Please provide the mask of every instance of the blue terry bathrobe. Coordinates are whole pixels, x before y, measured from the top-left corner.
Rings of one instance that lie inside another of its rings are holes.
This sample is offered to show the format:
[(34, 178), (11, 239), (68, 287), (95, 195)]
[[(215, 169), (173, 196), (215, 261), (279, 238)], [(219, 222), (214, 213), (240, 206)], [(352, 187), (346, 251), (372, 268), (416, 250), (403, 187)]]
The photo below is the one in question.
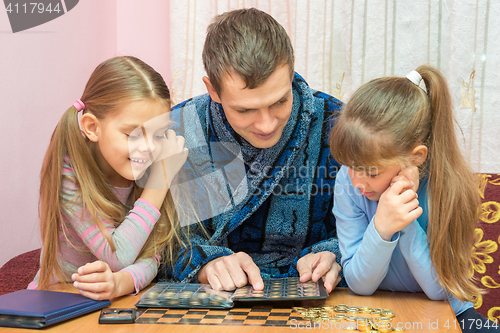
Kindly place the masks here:
[[(271, 148), (259, 149), (252, 146), (232, 129), (225, 118), (221, 105), (213, 101), (208, 94), (195, 97), (175, 106), (171, 112), (178, 134), (185, 136), (187, 146), (190, 150), (188, 160), (178, 176), (179, 183), (191, 181), (188, 191), (192, 191), (193, 204), (209, 236), (204, 235), (195, 223), (190, 226), (190, 246), (179, 251), (179, 258), (174, 265), (168, 265), (160, 269), (159, 280), (175, 280), (185, 282), (196, 282), (199, 269), (211, 260), (241, 251), (249, 254), (260, 269), (263, 278), (297, 276), (297, 260), (309, 253), (332, 251), (337, 257), (337, 262), (341, 262), (334, 218), (332, 211), (335, 176), (340, 166), (331, 156), (328, 145), (328, 135), (335, 112), (340, 110), (342, 102), (322, 92), (312, 90), (300, 75), (295, 74), (293, 81), (293, 104), (291, 116), (278, 143)], [(204, 177), (204, 186), (191, 185)], [(202, 190), (209, 184), (216, 190)], [(231, 170), (228, 164), (239, 165)]]

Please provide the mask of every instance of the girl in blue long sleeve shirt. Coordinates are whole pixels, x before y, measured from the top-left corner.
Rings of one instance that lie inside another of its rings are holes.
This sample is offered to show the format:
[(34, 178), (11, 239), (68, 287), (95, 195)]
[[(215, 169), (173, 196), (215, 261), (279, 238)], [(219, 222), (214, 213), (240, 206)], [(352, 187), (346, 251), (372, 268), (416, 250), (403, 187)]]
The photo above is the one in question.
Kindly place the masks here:
[(388, 77), (372, 80), (356, 91), (332, 128), (330, 142), (333, 157), (343, 165), (336, 179), (333, 211), (336, 221), (343, 273), (351, 290), (362, 295), (370, 295), (377, 289), (412, 292), (423, 292), (432, 300), (448, 299), (464, 332), (499, 332), (498, 326), (475, 312), (471, 300), (483, 291), (472, 281), (471, 255), (479, 201), (475, 178), (460, 151), (455, 134), (453, 112), (450, 95), (444, 76), (437, 70), (428, 66), (421, 66), (406, 77)]

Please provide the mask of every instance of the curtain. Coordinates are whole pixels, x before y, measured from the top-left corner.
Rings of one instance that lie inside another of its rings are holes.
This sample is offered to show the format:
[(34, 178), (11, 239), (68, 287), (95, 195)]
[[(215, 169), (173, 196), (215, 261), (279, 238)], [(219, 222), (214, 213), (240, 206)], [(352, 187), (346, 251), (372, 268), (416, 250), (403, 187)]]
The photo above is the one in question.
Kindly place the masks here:
[(500, 33), (500, 2), (488, 0), (427, 0), (419, 1), (397, 0), (306, 0), (226, 0), (186, 0), (182, 1), (170, 1), (170, 61), (171, 83), (174, 100), (178, 102), (206, 92), (201, 79), (205, 75), (201, 55), (207, 26), (211, 23), (215, 16), (226, 11), (240, 8), (255, 7), (270, 14), (284, 26), (292, 41), (296, 55), (295, 70), (305, 78), (311, 87), (324, 91), (344, 101), (362, 84), (374, 78), (389, 75), (403, 76), (423, 63), (440, 68), (448, 80), (454, 103), (454, 110), (459, 128), (457, 132), (464, 152), (476, 172), (500, 172), (500, 155), (497, 150), (500, 142), (500, 112), (496, 111), (499, 100), (500, 43), (493, 41)]

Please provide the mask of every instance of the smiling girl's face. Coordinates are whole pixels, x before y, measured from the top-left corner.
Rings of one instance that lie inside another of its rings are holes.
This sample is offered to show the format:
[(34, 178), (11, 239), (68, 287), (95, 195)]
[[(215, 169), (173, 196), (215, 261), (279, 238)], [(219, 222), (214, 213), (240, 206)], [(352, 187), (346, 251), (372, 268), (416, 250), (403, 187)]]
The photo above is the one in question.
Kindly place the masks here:
[(99, 167), (111, 185), (119, 187), (128, 187), (131, 181), (139, 179), (160, 153), (165, 139), (165, 131), (170, 127), (169, 111), (170, 105), (155, 101), (135, 101), (124, 105), (120, 110), (100, 121), (96, 130), (98, 137), (96, 148), (96, 159)]

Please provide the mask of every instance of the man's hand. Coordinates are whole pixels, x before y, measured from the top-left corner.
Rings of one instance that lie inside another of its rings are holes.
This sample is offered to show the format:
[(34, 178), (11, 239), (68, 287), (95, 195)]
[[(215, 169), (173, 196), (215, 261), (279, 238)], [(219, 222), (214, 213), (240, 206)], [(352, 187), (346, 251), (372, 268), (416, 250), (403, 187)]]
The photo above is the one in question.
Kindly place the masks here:
[(240, 287), (242, 287), (250, 283), (255, 290), (263, 290), (264, 285), (260, 274), (260, 270), (249, 255), (243, 252), (239, 252), (234, 254), (215, 259), (209, 262), (200, 269), (198, 276), (198, 281), (201, 283), (209, 283), (214, 290), (223, 290), (230, 291)]
[(330, 293), (339, 282), (341, 279), (339, 274), (341, 269), (340, 265), (336, 263), (336, 256), (332, 252), (326, 251), (316, 253), (311, 253), (299, 259), (297, 263), (297, 270), (298, 270), (301, 282), (305, 282), (310, 280), (317, 281), (323, 276), (325, 290)]

